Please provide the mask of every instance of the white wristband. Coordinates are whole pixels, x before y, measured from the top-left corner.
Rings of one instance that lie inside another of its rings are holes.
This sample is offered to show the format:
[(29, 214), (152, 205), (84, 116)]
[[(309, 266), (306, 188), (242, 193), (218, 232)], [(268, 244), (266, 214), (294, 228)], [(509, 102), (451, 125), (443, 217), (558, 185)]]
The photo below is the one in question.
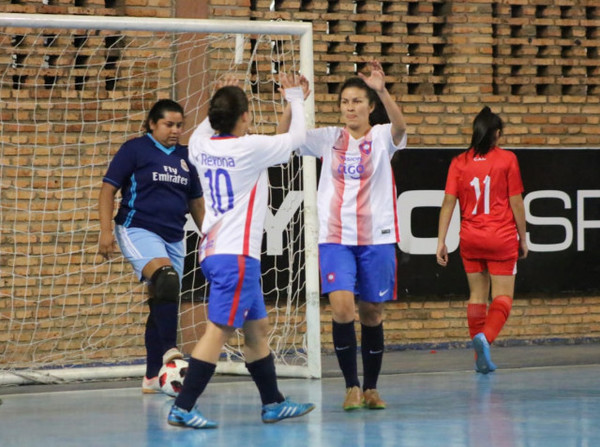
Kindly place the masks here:
[(285, 91), (285, 98), (287, 101), (298, 100), (302, 100), (304, 99), (304, 95), (303, 91), (301, 87), (293, 87), (291, 88), (286, 88)]

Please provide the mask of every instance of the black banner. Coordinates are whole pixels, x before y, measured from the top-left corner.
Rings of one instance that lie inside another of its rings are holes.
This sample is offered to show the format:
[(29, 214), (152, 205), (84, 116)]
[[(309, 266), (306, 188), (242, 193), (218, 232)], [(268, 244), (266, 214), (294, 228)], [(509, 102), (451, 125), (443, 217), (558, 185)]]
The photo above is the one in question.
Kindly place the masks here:
[[(518, 158), (525, 189), (524, 195), (530, 251), (527, 259), (518, 261), (515, 296), (526, 294), (564, 295), (569, 294), (600, 295), (600, 150), (572, 149), (513, 149)], [(458, 249), (459, 211), (451, 225), (447, 243), (450, 252), (450, 264), (445, 268), (438, 266), (435, 259), (438, 219), (448, 168), (453, 157), (463, 151), (456, 149), (406, 149), (395, 154), (392, 161), (398, 194), (398, 205), (402, 243), (398, 255), (398, 297), (413, 299), (467, 299), (468, 288)], [(274, 255), (264, 254), (261, 259), (263, 274), (263, 291), (267, 300), (273, 299), (288, 287), (303, 293), (304, 273), (300, 266), (304, 263), (303, 238), (295, 238), (290, 245), (289, 232), (279, 230), (286, 227), (293, 228), (293, 234), (300, 234), (301, 216), (301, 185), (294, 181), (286, 195), (276, 188), (271, 195), (271, 212), (277, 225), (266, 228), (263, 243), (263, 253), (269, 253), (267, 241), (276, 241), (283, 248)], [(194, 231), (187, 232), (186, 274), (183, 281), (183, 297), (188, 298), (202, 298), (206, 290), (201, 290), (205, 280), (193, 254), (198, 241)], [(269, 171), (271, 185), (277, 187), (289, 183), (278, 168)], [(291, 217), (280, 210), (282, 202), (294, 197)], [(292, 171), (299, 169), (298, 158), (288, 167)], [(294, 275), (289, 274), (288, 267), (291, 262), (294, 266)]]
[[(552, 295), (575, 294), (593, 295), (600, 293), (600, 150), (586, 149), (514, 149), (520, 165), (525, 191), (524, 196), (527, 219), (527, 232), (530, 252), (528, 258), (518, 262), (515, 295), (537, 293)], [(399, 296), (415, 296), (439, 297), (456, 296), (465, 299), (468, 295), (468, 286), (457, 247), (451, 252), (449, 267), (443, 268), (437, 265), (435, 259), (438, 217), (450, 160), (463, 150), (443, 149), (407, 149), (397, 153), (392, 162), (399, 196), (398, 200), (402, 239), (398, 270)], [(458, 221), (453, 221), (447, 244), (450, 251), (453, 242), (458, 240)]]

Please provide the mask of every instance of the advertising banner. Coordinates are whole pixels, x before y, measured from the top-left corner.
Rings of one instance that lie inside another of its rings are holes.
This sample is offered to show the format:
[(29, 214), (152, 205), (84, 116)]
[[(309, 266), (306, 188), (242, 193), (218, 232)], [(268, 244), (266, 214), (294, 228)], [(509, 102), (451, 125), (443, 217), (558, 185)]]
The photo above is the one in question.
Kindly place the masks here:
[[(521, 294), (564, 295), (600, 295), (600, 149), (513, 149), (519, 162), (525, 190), (523, 195), (526, 212), (529, 257), (518, 262), (515, 297)], [(435, 257), (439, 211), (443, 198), (448, 168), (453, 157), (461, 153), (463, 149), (407, 149), (396, 153), (392, 161), (398, 196), (397, 200), (401, 238), (398, 253), (398, 298), (411, 297), (429, 299), (467, 299), (468, 287), (458, 248), (460, 221), (457, 204), (446, 241), (450, 254), (450, 261), (446, 269), (437, 265)], [(304, 273), (301, 267), (305, 261), (300, 227), (303, 199), (301, 186), (298, 181), (286, 194), (276, 191), (271, 196), (271, 205), (265, 224), (262, 260), (264, 294), (267, 300), (286, 287), (303, 288)], [(192, 294), (205, 280), (195, 258), (197, 239), (195, 227), (190, 219), (187, 226), (186, 274), (183, 281), (184, 297)], [(278, 186), (286, 180), (278, 177), (276, 169), (270, 172), (270, 184)], [(290, 245), (291, 234), (296, 235)], [(294, 269), (288, 271), (290, 263)]]
[[(529, 257), (519, 261), (515, 294), (518, 299), (519, 293), (562, 294), (597, 294), (600, 290), (600, 150), (586, 149), (514, 149), (520, 165), (525, 191), (523, 195), (526, 210)], [(438, 296), (457, 295), (466, 299), (468, 289), (458, 249), (460, 223), (457, 204), (447, 240), (450, 257), (449, 266), (445, 268), (438, 266), (435, 259), (439, 210), (443, 199), (447, 171), (452, 158), (463, 151), (450, 149), (407, 149), (396, 154), (392, 162), (399, 196), (398, 201), (401, 235), (398, 274), (399, 296)]]

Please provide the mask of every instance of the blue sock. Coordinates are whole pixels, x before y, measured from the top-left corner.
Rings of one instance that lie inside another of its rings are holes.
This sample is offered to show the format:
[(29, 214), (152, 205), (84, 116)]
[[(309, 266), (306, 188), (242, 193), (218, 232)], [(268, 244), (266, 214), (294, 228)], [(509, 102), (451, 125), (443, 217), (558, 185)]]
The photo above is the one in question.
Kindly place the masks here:
[(180, 408), (189, 411), (193, 408), (197, 400), (204, 390), (215, 372), (216, 365), (211, 363), (205, 362), (191, 357), (189, 363), (188, 369), (185, 378), (182, 389), (175, 400), (175, 405)]
[(278, 389), (275, 365), (273, 356), (271, 353), (266, 357), (250, 363), (246, 363), (246, 366), (259, 391), (262, 403), (264, 405), (277, 402), (283, 402), (284, 398)]
[(384, 349), (384, 339), (383, 322), (377, 326), (373, 327), (366, 326), (361, 324), (361, 349), (363, 364), (363, 371), (364, 379), (363, 390), (370, 389), (376, 389), (378, 377), (381, 369)]
[(332, 320), (332, 328), (333, 342), (339, 365), (345, 379), (346, 384), (346, 388), (360, 386), (357, 370), (357, 358), (356, 360), (357, 344), (354, 322), (344, 323), (338, 323)]

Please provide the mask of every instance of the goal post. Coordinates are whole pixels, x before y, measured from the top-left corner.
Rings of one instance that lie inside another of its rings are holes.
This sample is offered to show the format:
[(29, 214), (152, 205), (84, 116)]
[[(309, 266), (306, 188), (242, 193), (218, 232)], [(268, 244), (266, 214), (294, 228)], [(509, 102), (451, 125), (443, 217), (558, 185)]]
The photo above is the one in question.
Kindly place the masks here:
[[(276, 83), (280, 72), (301, 72), (313, 86), (312, 24), (303, 22), (183, 19), (0, 13), (0, 251), (0, 385), (143, 376), (145, 355), (143, 335), (147, 311), (145, 290), (122, 255), (106, 262), (97, 255), (98, 221), (97, 200), (103, 174), (117, 149), (129, 139), (142, 134), (144, 120), (151, 105), (159, 99), (173, 98), (185, 106), (186, 138), (206, 114), (207, 103), (219, 79), (231, 73), (243, 82), (254, 118), (253, 132), (273, 133), (284, 104)], [(315, 158), (292, 158), (288, 164), (269, 169), (270, 202), (263, 248), (263, 286), (272, 333), (268, 334), (280, 377), (321, 377), (320, 331)], [(195, 227), (186, 224), (186, 271), (184, 275), (179, 334), (181, 343), (191, 347), (203, 331), (208, 287), (197, 264)], [(227, 345), (216, 372), (246, 374), (241, 351), (243, 340), (238, 330)], [(308, 128), (314, 126), (314, 93), (304, 102)]]

